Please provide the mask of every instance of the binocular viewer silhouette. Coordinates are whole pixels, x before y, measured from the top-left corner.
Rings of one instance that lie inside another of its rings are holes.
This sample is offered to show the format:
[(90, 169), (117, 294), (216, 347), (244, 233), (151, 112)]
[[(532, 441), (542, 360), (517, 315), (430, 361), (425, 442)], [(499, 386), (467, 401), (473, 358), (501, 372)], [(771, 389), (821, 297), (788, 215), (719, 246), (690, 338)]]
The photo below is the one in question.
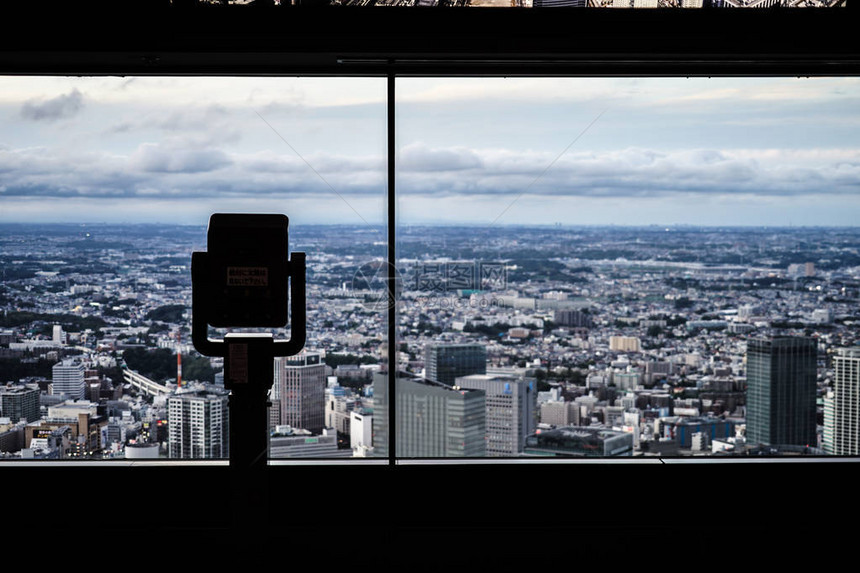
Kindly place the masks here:
[[(193, 252), (192, 257), (192, 340), (197, 351), (204, 355), (225, 357), (225, 387), (246, 383), (255, 376), (249, 372), (250, 362), (261, 362), (254, 357), (264, 358), (295, 355), (303, 349), (306, 337), (305, 252), (294, 252), (290, 255), (288, 245), (288, 216), (281, 214), (241, 214), (217, 213), (210, 216), (207, 234), (207, 252)], [(209, 328), (285, 328), (289, 323), (290, 339), (276, 341), (270, 333), (230, 333), (222, 340), (209, 338)], [(270, 369), (266, 378), (271, 379)]]

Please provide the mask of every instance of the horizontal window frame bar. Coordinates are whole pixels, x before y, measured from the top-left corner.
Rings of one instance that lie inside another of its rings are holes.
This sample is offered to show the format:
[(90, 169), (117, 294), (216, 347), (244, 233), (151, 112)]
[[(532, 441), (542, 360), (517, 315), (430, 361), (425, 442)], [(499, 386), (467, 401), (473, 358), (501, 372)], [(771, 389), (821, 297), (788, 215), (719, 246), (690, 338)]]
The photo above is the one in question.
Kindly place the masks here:
[[(658, 466), (662, 465), (685, 466), (713, 465), (718, 466), (757, 465), (805, 465), (828, 464), (843, 465), (860, 464), (860, 458), (847, 456), (843, 457), (709, 457), (703, 456), (690, 458), (639, 457), (633, 458), (471, 458), (467, 459), (447, 458), (399, 459), (392, 465), (386, 458), (347, 458), (331, 459), (321, 458), (279, 459), (269, 460), (267, 466), (271, 468), (294, 467), (421, 467), (435, 467), (446, 466), (457, 467), (494, 466), (514, 467), (575, 465), (580, 466)], [(138, 460), (119, 460), (0, 460), (0, 467), (5, 468), (108, 468), (229, 468), (229, 459), (210, 460), (172, 460), (168, 459)]]

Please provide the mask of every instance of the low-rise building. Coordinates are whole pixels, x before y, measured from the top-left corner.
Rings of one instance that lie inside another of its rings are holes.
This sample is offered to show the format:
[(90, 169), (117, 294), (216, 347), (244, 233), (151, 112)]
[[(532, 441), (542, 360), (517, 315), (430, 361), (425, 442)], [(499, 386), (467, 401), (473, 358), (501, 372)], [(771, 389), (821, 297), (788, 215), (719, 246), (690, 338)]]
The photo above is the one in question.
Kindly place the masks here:
[(632, 456), (634, 437), (631, 433), (611, 430), (605, 428), (595, 427), (568, 426), (551, 430), (541, 430), (527, 438), (524, 454), (528, 456), (583, 457), (607, 457)]

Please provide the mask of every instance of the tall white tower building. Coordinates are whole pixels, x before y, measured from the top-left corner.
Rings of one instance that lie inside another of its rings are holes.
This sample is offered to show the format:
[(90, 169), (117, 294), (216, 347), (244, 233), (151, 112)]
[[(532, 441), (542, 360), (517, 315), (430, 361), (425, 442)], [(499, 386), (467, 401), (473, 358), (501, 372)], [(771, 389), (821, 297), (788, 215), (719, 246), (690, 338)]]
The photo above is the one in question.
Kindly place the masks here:
[(350, 413), (350, 443), (351, 447), (354, 452), (361, 452), (372, 448), (372, 431), (373, 415), (362, 410), (352, 410)]
[(833, 454), (834, 443), (833, 434), (835, 412), (834, 393), (830, 389), (823, 398), (823, 427), (821, 447), (827, 454)]
[(53, 394), (57, 395), (62, 394), (67, 395), (70, 399), (81, 400), (85, 397), (85, 366), (80, 360), (70, 359), (56, 363), (52, 369), (52, 378)]
[(175, 459), (213, 459), (229, 457), (229, 412), (228, 407), (229, 399), (226, 391), (191, 391), (172, 395), (168, 400), (168, 437), (169, 457)]
[(836, 455), (855, 456), (860, 455), (860, 346), (855, 348), (839, 349), (838, 355), (834, 357), (835, 376), (833, 398), (833, 425), (832, 432), (833, 448), (832, 453)]

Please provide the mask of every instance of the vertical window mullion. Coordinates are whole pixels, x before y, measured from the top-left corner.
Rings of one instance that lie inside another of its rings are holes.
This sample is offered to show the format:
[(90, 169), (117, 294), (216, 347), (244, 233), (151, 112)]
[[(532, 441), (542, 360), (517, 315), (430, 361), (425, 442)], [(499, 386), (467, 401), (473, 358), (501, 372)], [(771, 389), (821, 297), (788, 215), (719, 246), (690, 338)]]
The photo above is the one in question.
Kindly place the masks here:
[(389, 465), (393, 466), (397, 460), (396, 443), (397, 430), (396, 395), (396, 382), (398, 361), (396, 336), (397, 332), (396, 277), (396, 251), (395, 247), (396, 235), (395, 154), (395, 74), (390, 70), (387, 76), (387, 167), (388, 179), (387, 202), (387, 240), (388, 245), (387, 285), (391, 303), (388, 309), (388, 386), (387, 390), (388, 426), (388, 455)]

